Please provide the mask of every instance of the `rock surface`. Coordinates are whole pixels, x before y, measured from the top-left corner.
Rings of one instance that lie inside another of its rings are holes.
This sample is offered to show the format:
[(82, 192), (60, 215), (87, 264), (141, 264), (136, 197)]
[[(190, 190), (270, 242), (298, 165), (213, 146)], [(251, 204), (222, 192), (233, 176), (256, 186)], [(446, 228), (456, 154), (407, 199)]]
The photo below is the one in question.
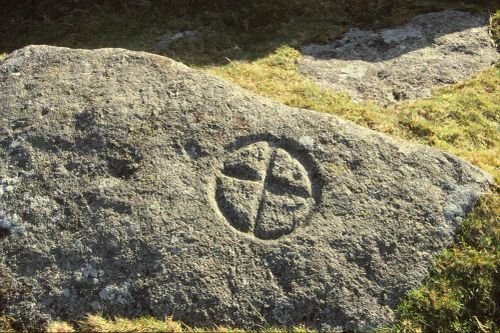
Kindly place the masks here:
[(160, 53), (168, 51), (172, 45), (177, 41), (181, 39), (188, 38), (195, 38), (200, 36), (201, 32), (194, 30), (190, 30), (186, 31), (178, 32), (172, 35), (167, 35), (163, 36), (153, 45), (149, 51), (155, 53)]
[(448, 244), (458, 223), (488, 187), (490, 176), (456, 157), (424, 146), (406, 144), (332, 116), (280, 105), (161, 56), (118, 49), (82, 50), (31, 45), (9, 55), (0, 64), (0, 310), (15, 316), (34, 328), (51, 319), (78, 319), (87, 313), (132, 316), (151, 314), (163, 319), (166, 314), (196, 326), (219, 324), (241, 327), (303, 323), (322, 328), (363, 329), (385, 325), (394, 318), (393, 309), (407, 290), (418, 285), (427, 274), (432, 257)]
[(349, 31), (341, 38), (326, 45), (311, 44), (301, 49), (304, 55), (299, 62), (301, 71), (324, 86), (346, 92), (356, 100), (368, 99), (377, 101), (382, 104), (390, 104), (401, 100), (423, 98), (431, 95), (432, 88), (466, 79), (498, 60), (498, 55), (494, 44), (489, 35), (488, 28), (488, 15), (475, 14), (451, 10), (417, 16), (405, 26), (375, 31), (368, 31), (353, 29)]

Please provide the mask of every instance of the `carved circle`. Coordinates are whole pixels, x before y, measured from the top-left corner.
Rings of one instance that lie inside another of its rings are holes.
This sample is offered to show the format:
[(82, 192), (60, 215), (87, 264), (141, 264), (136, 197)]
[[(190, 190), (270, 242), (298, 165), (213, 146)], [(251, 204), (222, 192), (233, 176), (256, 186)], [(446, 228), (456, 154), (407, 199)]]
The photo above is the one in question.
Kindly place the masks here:
[(237, 230), (264, 240), (278, 239), (295, 231), (310, 215), (319, 198), (318, 187), (313, 181), (311, 174), (312, 165), (303, 150), (295, 148), (290, 144), (281, 144), (268, 140), (246, 142), (238, 145), (230, 152), (216, 181), (215, 200), (219, 211), (230, 225)]

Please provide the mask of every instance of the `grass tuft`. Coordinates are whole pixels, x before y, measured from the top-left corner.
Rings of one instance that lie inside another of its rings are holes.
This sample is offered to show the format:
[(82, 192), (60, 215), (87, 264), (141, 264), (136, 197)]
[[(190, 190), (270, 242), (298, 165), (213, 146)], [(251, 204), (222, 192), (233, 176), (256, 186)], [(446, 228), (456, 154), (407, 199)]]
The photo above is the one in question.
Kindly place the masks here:
[(14, 318), (7, 316), (0, 316), (0, 332), (9, 333), (13, 333), (17, 331), (14, 329), (16, 322), (15, 318)]
[(115, 332), (119, 333), (132, 332), (154, 332), (177, 333), (183, 332), (183, 327), (179, 322), (173, 321), (171, 317), (168, 317), (163, 321), (150, 317), (144, 317), (136, 319), (117, 318), (113, 319), (106, 319), (98, 315), (88, 315), (85, 320), (78, 322), (78, 330), (84, 332)]
[(75, 330), (72, 325), (66, 322), (56, 321), (58, 322), (53, 322), (48, 325), (47, 330), (46, 328), (47, 333), (70, 333), (75, 332)]
[[(47, 329), (47, 333), (80, 332), (101, 332), (105, 333), (110, 332), (124, 333), (139, 332), (189, 333), (244, 333), (249, 331), (247, 330), (218, 326), (211, 328), (193, 328), (174, 320), (169, 316), (163, 321), (150, 317), (146, 317), (135, 319), (130, 319), (120, 318), (108, 319), (98, 315), (88, 315), (84, 320), (77, 322), (74, 327), (70, 324), (66, 322), (54, 322), (49, 325)], [(318, 331), (309, 329), (304, 326), (298, 326), (287, 328), (264, 328), (252, 331), (258, 333), (313, 333)], [(0, 331), (3, 332), (1, 325)]]

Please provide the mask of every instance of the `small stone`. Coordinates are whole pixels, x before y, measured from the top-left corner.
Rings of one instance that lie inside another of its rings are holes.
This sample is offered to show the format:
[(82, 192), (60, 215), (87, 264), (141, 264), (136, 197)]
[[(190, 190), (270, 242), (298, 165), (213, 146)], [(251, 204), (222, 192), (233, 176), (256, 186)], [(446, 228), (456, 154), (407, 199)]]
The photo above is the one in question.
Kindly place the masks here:
[(172, 44), (178, 40), (185, 38), (194, 38), (199, 36), (202, 34), (196, 30), (190, 30), (188, 31), (178, 32), (172, 35), (167, 35), (162, 37), (154, 44), (150, 50), (150, 52), (157, 53), (161, 53), (169, 50)]
[(101, 309), (101, 303), (100, 305), (99, 301), (93, 301), (90, 305), (93, 310), (96, 311), (100, 311)]

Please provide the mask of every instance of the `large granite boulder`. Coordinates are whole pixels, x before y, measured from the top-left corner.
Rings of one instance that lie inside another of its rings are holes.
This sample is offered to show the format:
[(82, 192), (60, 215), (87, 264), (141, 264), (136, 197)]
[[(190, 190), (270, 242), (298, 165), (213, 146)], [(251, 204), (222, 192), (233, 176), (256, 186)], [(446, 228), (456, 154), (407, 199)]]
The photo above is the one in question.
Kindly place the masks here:
[(167, 315), (196, 326), (226, 325), (251, 328), (260, 325), (288, 325), (301, 323), (322, 328), (364, 329), (389, 324), (394, 317), (394, 308), (407, 290), (418, 285), (427, 274), (433, 256), (449, 243), (458, 224), (489, 185), (489, 176), (457, 157), (424, 146), (404, 143), (329, 115), (279, 105), (223, 81), (191, 69), (164, 57), (119, 49), (81, 50), (43, 46), (28, 46), (5, 57), (0, 66), (0, 311), (13, 315), (35, 329), (50, 319), (76, 320), (88, 313), (129, 316), (152, 315), (162, 318)]
[(434, 88), (466, 79), (495, 63), (499, 59), (495, 44), (489, 35), (488, 22), (488, 14), (471, 13), (452, 10), (419, 15), (403, 26), (376, 30), (351, 29), (340, 38), (324, 45), (313, 44), (305, 46), (302, 50), (304, 55), (300, 61), (300, 68), (303, 73), (323, 86), (346, 92), (356, 100), (371, 99), (383, 104), (389, 104), (403, 100), (429, 97)]

